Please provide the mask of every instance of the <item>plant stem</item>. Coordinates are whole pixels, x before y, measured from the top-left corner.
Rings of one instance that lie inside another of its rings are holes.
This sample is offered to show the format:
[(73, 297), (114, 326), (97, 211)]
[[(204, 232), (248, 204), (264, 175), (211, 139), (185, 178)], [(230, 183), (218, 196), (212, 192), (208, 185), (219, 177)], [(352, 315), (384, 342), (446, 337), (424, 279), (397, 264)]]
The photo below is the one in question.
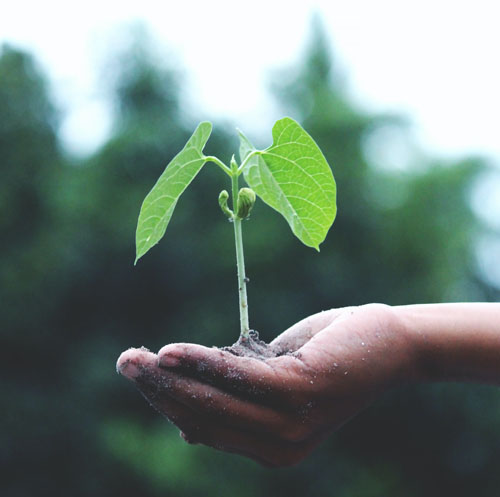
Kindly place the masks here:
[(231, 169), (226, 166), (221, 160), (214, 156), (205, 156), (205, 160), (208, 161), (212, 162), (219, 166), (224, 172), (230, 176), (232, 176), (232, 172)]
[[(233, 219), (235, 239), (237, 266), (239, 293), (240, 323), (240, 339), (244, 341), (249, 339), (249, 329), (248, 304), (246, 286), (247, 279), (245, 273), (244, 257), (242, 235), (242, 220), (236, 214), (233, 214)], [(231, 164), (232, 173), (231, 177), (232, 183), (232, 203), (234, 213), (237, 211), (238, 185), (238, 173), (236, 164), (233, 160)]]
[(255, 150), (251, 152), (250, 152), (240, 165), (238, 169), (238, 174), (242, 174), (241, 173), (251, 158), (262, 153), (263, 152), (259, 150)]

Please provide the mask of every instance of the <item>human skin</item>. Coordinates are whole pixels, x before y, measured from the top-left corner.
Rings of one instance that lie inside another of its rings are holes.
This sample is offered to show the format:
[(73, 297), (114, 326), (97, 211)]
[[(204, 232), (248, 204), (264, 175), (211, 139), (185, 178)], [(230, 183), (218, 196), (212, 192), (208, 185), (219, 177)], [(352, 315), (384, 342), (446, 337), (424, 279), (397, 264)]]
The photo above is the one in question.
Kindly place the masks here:
[(200, 443), (219, 449), (244, 455), (270, 467), (288, 466), (298, 463), (312, 451), (321, 441), (390, 388), (412, 383), (434, 381), (465, 381), (500, 384), (500, 304), (468, 303), (395, 306), (373, 304), (329, 310), (311, 316), (299, 322), (277, 337), (272, 343), (283, 355), (264, 360), (247, 357), (238, 357), (226, 351), (194, 344), (178, 343), (164, 346), (157, 355), (144, 349), (130, 349), (121, 354), (116, 369), (133, 382), (152, 405), (181, 429), (181, 435), (190, 443)]

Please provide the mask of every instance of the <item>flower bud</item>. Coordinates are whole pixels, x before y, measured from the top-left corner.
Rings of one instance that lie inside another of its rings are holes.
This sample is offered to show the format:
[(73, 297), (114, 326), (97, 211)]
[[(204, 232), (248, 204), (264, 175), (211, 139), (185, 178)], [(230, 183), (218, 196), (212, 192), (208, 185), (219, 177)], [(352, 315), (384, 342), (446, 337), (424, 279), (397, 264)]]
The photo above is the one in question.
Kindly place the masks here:
[(235, 158), (234, 154), (233, 154), (231, 159), (230, 164), (232, 170), (236, 170), (238, 169), (238, 165)]
[(256, 199), (256, 194), (252, 189), (248, 188), (241, 188), (238, 194), (237, 203), (236, 216), (240, 219), (244, 219), (248, 217), (252, 208), (255, 203)]
[(218, 200), (220, 205), (221, 209), (226, 216), (231, 219), (233, 216), (233, 212), (228, 208), (227, 203), (229, 196), (228, 191), (224, 190), (220, 192)]

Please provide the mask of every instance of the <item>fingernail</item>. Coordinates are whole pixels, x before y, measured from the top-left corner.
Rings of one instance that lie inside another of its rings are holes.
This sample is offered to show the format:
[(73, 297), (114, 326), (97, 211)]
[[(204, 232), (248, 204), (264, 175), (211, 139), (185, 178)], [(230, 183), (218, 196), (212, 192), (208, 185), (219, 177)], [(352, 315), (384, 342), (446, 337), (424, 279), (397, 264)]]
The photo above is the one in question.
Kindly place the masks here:
[(179, 366), (180, 362), (178, 358), (173, 356), (167, 355), (165, 355), (160, 358), (159, 362), (159, 366), (162, 367), (175, 367)]
[(140, 369), (133, 363), (129, 361), (126, 361), (126, 362), (122, 364), (117, 368), (119, 373), (120, 373), (126, 377), (131, 380), (135, 380), (139, 375), (140, 373)]

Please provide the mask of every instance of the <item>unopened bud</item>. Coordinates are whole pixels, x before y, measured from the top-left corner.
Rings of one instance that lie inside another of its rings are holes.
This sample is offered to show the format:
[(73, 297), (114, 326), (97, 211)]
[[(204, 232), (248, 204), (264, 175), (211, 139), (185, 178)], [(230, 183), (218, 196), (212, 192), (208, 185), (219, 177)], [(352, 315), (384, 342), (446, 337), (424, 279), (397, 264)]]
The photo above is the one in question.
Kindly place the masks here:
[(228, 208), (227, 203), (229, 196), (228, 191), (224, 190), (220, 192), (218, 200), (222, 211), (228, 218), (232, 218), (233, 216), (233, 212)]
[(239, 219), (244, 219), (248, 217), (252, 208), (255, 203), (256, 199), (256, 194), (252, 189), (248, 188), (241, 188), (238, 194), (236, 214)]
[(235, 158), (234, 154), (233, 154), (231, 159), (230, 164), (232, 170), (236, 170), (238, 169), (238, 165)]

